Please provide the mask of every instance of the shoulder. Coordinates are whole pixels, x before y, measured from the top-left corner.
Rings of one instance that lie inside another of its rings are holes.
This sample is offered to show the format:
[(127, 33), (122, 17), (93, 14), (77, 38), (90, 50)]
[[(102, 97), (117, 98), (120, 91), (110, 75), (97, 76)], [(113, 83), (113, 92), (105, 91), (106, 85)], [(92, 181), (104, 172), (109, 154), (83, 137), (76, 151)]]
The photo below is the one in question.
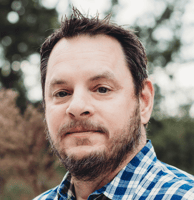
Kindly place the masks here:
[(33, 200), (44, 200), (57, 199), (57, 195), (58, 187), (60, 186), (58, 186), (45, 192), (34, 198)]
[[(135, 156), (121, 173), (120, 178), (120, 186), (118, 187), (116, 192), (113, 192), (115, 196), (122, 196), (126, 199), (150, 199), (176, 199), (189, 200), (194, 199), (194, 176), (177, 168), (159, 161), (156, 156), (154, 149), (150, 141), (148, 141), (145, 147)], [(113, 185), (119, 185), (114, 183), (113, 183)], [(123, 191), (121, 193), (120, 187)]]
[(177, 168), (167, 164), (158, 161), (147, 171), (140, 188), (139, 186), (139, 191), (145, 191), (145, 193), (141, 196), (147, 195), (150, 199), (154, 197), (160, 199), (194, 199), (194, 176), (191, 175)]
[(187, 183), (193, 186), (194, 188), (194, 176), (182, 170), (168, 164), (161, 162), (158, 160), (155, 164), (153, 168), (157, 169), (159, 171), (156, 171), (159, 179), (161, 179), (162, 178), (164, 182), (168, 182), (169, 180), (180, 181), (184, 183)]

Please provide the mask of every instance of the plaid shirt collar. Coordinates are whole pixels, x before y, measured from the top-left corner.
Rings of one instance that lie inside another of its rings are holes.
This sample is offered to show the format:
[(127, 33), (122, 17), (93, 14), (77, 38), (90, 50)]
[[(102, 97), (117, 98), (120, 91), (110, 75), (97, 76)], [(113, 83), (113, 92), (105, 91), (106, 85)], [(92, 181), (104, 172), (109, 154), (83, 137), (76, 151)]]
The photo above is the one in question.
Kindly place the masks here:
[[(104, 195), (109, 199), (130, 199), (134, 193), (136, 191), (140, 181), (141, 181), (146, 174), (146, 173), (155, 161), (157, 160), (151, 141), (148, 141), (147, 143), (139, 153), (132, 159), (128, 165), (123, 168), (111, 182), (104, 186), (100, 189), (94, 192), (89, 196), (88, 200), (94, 199), (98, 199), (98, 197)], [(71, 177), (70, 173), (67, 173), (58, 189), (58, 194), (65, 199), (75, 199), (74, 194), (74, 188), (72, 184), (71, 183)]]
[[(151, 141), (148, 141), (141, 151), (129, 162), (127, 166), (123, 168), (111, 182), (104, 186), (100, 189), (92, 193), (88, 198), (88, 200), (130, 200), (138, 200), (147, 199), (152, 200), (157, 199), (161, 199), (165, 200), (169, 199), (194, 200), (194, 177), (191, 175), (185, 172), (167, 164), (160, 162), (156, 157)], [(38, 196), (33, 200), (75, 200), (74, 192), (74, 188), (71, 182), (71, 176), (68, 172), (60, 185)]]

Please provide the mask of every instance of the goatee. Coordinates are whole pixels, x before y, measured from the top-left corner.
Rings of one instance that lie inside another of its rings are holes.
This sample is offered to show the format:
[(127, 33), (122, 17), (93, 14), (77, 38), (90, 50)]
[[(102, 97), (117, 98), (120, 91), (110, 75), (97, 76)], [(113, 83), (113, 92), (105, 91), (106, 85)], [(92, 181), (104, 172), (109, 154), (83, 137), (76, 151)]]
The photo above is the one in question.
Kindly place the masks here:
[[(129, 123), (121, 130), (114, 133), (115, 137), (109, 140), (109, 144), (112, 144), (103, 151), (94, 152), (79, 159), (75, 155), (68, 156), (65, 151), (58, 148), (59, 144), (53, 141), (48, 130), (47, 131), (47, 137), (51, 145), (51, 147), (54, 152), (59, 158), (65, 167), (71, 174), (73, 176), (78, 180), (85, 181), (93, 181), (98, 177), (107, 173), (110, 173), (116, 170), (126, 159), (129, 154), (133, 152), (133, 150), (139, 143), (141, 135), (140, 117), (139, 108), (139, 104), (137, 104), (132, 115), (129, 120)], [(78, 121), (80, 122), (75, 121), (70, 124), (64, 126), (69, 127), (75, 126), (76, 127), (79, 123), (79, 128), (81, 125), (85, 129), (93, 127), (97, 128), (102, 131), (109, 131), (105, 128), (100, 125), (96, 125), (88, 121)]]

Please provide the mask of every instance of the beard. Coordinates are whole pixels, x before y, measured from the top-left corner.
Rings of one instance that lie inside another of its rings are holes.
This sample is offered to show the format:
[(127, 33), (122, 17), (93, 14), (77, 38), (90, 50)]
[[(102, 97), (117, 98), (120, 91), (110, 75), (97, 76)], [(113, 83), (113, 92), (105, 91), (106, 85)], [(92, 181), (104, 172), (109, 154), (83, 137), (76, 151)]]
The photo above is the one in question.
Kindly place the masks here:
[[(140, 141), (141, 133), (140, 115), (139, 108), (139, 103), (137, 103), (133, 113), (129, 120), (128, 124), (122, 129), (114, 133), (115, 137), (110, 139), (109, 143), (110, 145), (103, 151), (93, 152), (81, 158), (78, 158), (74, 155), (67, 155), (64, 149), (59, 149), (59, 142), (53, 142), (47, 127), (47, 138), (51, 145), (53, 152), (57, 155), (64, 166), (70, 173), (73, 176), (78, 180), (85, 181), (93, 181), (100, 176), (115, 171), (127, 158), (129, 154), (133, 152), (134, 148), (138, 146)], [(107, 129), (101, 125), (97, 125), (91, 122), (87, 121), (73, 121), (69, 124), (64, 125), (59, 131), (58, 135), (60, 136), (64, 130), (68, 130), (69, 128), (73, 128), (77, 126), (82, 127), (85, 129), (89, 129), (94, 128), (100, 132), (105, 134), (109, 134)], [(88, 141), (83, 141), (84, 143)]]

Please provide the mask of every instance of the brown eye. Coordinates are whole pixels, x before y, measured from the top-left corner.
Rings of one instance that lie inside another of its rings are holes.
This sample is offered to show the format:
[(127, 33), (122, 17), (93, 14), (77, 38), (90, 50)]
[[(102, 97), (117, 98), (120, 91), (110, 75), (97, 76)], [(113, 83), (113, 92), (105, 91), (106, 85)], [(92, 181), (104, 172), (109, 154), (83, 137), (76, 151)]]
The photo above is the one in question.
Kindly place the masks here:
[(97, 90), (97, 92), (102, 93), (106, 93), (110, 90), (104, 87), (99, 87)]
[(68, 95), (68, 93), (64, 91), (61, 91), (57, 93), (56, 96), (59, 97), (64, 97)]

